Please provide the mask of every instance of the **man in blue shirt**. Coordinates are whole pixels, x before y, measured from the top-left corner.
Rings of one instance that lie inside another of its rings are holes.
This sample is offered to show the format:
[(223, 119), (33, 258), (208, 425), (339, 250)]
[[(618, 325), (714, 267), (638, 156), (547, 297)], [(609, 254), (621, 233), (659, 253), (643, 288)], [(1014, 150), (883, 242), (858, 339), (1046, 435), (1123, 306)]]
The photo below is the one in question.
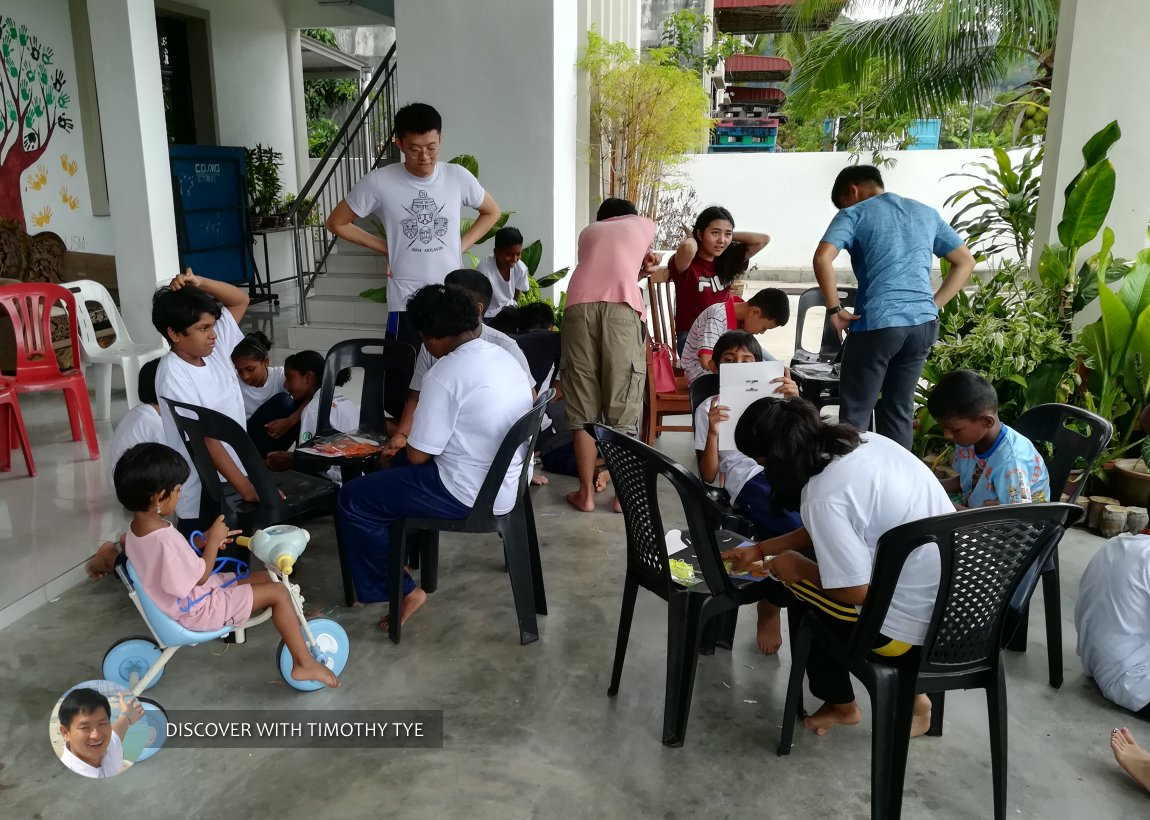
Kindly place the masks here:
[[(953, 229), (930, 206), (886, 192), (878, 168), (865, 165), (846, 167), (837, 177), (830, 197), (839, 210), (816, 249), (812, 265), (833, 324), (841, 333), (849, 330), (842, 354), (840, 385), (840, 420), (865, 431), (874, 411), (876, 431), (910, 449), (912, 441), (913, 394), (930, 348), (938, 337), (938, 311), (964, 287), (974, 267), (974, 258)], [(854, 314), (840, 305), (833, 263), (842, 249), (848, 250), (858, 283)], [(933, 256), (946, 258), (952, 265), (937, 294), (930, 288)]]

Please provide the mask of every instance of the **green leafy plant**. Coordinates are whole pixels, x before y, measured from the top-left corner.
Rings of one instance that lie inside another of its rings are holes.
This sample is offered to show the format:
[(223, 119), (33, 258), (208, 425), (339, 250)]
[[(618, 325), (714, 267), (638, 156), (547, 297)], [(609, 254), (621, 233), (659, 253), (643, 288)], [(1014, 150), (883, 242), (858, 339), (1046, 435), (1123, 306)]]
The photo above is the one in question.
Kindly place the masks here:
[[(1129, 265), (1113, 258), (1110, 252), (1114, 242), (1114, 233), (1104, 226), (1113, 198), (1116, 182), (1116, 171), (1107, 156), (1109, 148), (1122, 136), (1117, 121), (1113, 121), (1091, 137), (1083, 148), (1084, 166), (1065, 189), (1065, 203), (1062, 218), (1057, 227), (1058, 242), (1045, 246), (1039, 258), (1038, 272), (1041, 282), (1053, 296), (1052, 307), (1062, 324), (1064, 337), (1072, 337), (1072, 318), (1098, 295), (1100, 281), (1103, 285), (1121, 279), (1129, 269)], [(1100, 231), (1103, 235), (1101, 251), (1078, 266), (1078, 256), (1082, 249), (1097, 237)]]
[(253, 149), (247, 149), (247, 171), (249, 204), (253, 212), (261, 216), (268, 216), (274, 214), (282, 196), (283, 188), (279, 170), (283, 163), (283, 155), (271, 147), (259, 144)]
[(322, 158), (339, 132), (340, 124), (329, 118), (318, 118), (309, 121), (307, 130), (308, 140), (308, 149), (309, 157), (316, 158)]
[(693, 8), (686, 8), (672, 14), (663, 22), (662, 41), (669, 57), (681, 67), (701, 75), (713, 73), (722, 59), (748, 51), (748, 43), (740, 36), (720, 32), (713, 37), (710, 45), (703, 47), (706, 32), (711, 29), (711, 19)]
[(964, 205), (951, 219), (952, 228), (968, 239), (967, 244), (977, 258), (990, 258), (1011, 247), (1023, 263), (1029, 260), (1033, 242), (1044, 149), (1040, 146), (1023, 155), (1015, 166), (1002, 148), (994, 147), (994, 163), (976, 162), (967, 164), (983, 170), (982, 174), (965, 172), (948, 174), (943, 179), (951, 177), (974, 180), (976, 185), (953, 194), (944, 202), (944, 206)]
[(558, 304), (543, 296), (542, 289), (555, 285), (567, 276), (569, 271), (568, 266), (543, 277), (536, 277), (543, 250), (543, 243), (538, 239), (523, 248), (521, 260), (528, 269), (528, 290), (521, 294), (518, 300), (520, 306), (538, 302), (550, 305), (555, 315), (555, 326), (561, 328), (565, 305), (566, 293), (561, 294)]

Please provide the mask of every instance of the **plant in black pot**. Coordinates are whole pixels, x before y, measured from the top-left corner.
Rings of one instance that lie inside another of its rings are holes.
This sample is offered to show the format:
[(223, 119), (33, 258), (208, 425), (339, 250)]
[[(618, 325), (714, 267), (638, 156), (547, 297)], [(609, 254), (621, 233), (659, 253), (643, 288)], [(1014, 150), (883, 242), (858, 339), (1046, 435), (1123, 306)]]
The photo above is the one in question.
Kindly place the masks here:
[(250, 215), (253, 229), (274, 227), (279, 223), (276, 214), (283, 191), (279, 170), (283, 163), (283, 155), (271, 147), (258, 144), (254, 149), (247, 149), (247, 174)]

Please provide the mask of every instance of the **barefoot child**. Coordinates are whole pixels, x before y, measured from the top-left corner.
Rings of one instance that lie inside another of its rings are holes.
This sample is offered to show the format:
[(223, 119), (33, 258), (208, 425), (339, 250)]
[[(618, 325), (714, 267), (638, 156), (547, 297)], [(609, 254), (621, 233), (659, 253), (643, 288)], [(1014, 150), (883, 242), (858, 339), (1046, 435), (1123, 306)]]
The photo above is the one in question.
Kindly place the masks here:
[(1043, 502), (1049, 499), (1049, 476), (1045, 462), (1029, 439), (1001, 422), (998, 416), (998, 398), (994, 387), (982, 376), (970, 370), (957, 370), (943, 376), (931, 391), (927, 404), (928, 410), (938, 423), (946, 439), (955, 444), (953, 465), (959, 476), (941, 481), (947, 493), (961, 493), (961, 501), (955, 505), (959, 510), (1001, 504)]
[(239, 379), (247, 421), (246, 430), (262, 456), (266, 457), (269, 452), (280, 448), (276, 441), (286, 439), (290, 441), (297, 437), (301, 410), (284, 387), (284, 367), (270, 366), (270, 341), (265, 334), (257, 331), (246, 336), (232, 351), (231, 359)]
[[(803, 607), (805, 616), (817, 618), (844, 641), (854, 628), (858, 610), (867, 600), (878, 540), (887, 531), (902, 524), (954, 511), (948, 496), (923, 462), (888, 438), (824, 422), (814, 406), (800, 398), (761, 399), (749, 406), (735, 429), (738, 449), (763, 465), (776, 505), (782, 509), (799, 509), (804, 527), (791, 533), (723, 553), (739, 569), (768, 556), (771, 575), (769, 594), (777, 605)], [(935, 603), (941, 570), (937, 550), (919, 549), (905, 562), (874, 651), (886, 657), (905, 656), (924, 641)], [(811, 648), (807, 671), (811, 693), (825, 704), (804, 721), (808, 728), (822, 736), (835, 724), (857, 724), (861, 718), (847, 668), (816, 639)], [(930, 725), (930, 702), (924, 694), (916, 697), (912, 736), (924, 734)]]
[(240, 579), (233, 573), (214, 572), (217, 552), (240, 531), (230, 531), (221, 514), (206, 532), (202, 555), (197, 555), (188, 542), (165, 518), (176, 510), (183, 484), (191, 473), (183, 456), (165, 445), (148, 443), (135, 446), (120, 459), (114, 472), (117, 497), (124, 506), (135, 514), (126, 536), (126, 553), (145, 592), (163, 612), (189, 630), (207, 632), (245, 623), (257, 609), (272, 608), (272, 620), (293, 656), (292, 678), (319, 682), (338, 687), (338, 680), (327, 667), (317, 662), (308, 651), (287, 589), (262, 571)]
[[(729, 420), (728, 408), (719, 404), (717, 397), (702, 402), (696, 410), (694, 422), (696, 455), (700, 475), (708, 484), (718, 484), (726, 488), (734, 511), (746, 516), (754, 523), (756, 536), (762, 538), (778, 536), (794, 531), (803, 525), (799, 515), (792, 511), (776, 512), (771, 493), (771, 487), (763, 473), (763, 467), (737, 450), (720, 451), (718, 447), (719, 427)], [(764, 352), (755, 337), (744, 330), (725, 333), (714, 346), (714, 358), (721, 364), (764, 361)], [(775, 654), (781, 646), (781, 632), (779, 608), (766, 599), (758, 603), (758, 621), (757, 642), (762, 654)], [(781, 396), (798, 396), (797, 387), (788, 374), (781, 379), (780, 392)]]
[(1110, 743), (1112, 751), (1117, 762), (1145, 791), (1150, 791), (1150, 753), (1139, 745), (1128, 728), (1112, 729)]
[(495, 234), (493, 253), (478, 264), (477, 270), (489, 279), (493, 291), (490, 303), (485, 312), (485, 320), (489, 320), (506, 308), (515, 306), (520, 295), (529, 289), (527, 265), (521, 261), (523, 245), (523, 237), (520, 231), (513, 227), (503, 227)]

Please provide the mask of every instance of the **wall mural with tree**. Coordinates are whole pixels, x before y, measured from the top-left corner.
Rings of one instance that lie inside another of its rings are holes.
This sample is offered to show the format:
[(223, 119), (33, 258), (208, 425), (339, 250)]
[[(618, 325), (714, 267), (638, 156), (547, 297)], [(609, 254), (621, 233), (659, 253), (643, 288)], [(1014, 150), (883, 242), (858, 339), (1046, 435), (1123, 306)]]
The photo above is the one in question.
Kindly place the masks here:
[[(22, 177), (26, 171), (35, 166), (27, 182), (27, 188), (38, 191), (48, 186), (49, 167), (40, 161), (58, 131), (71, 133), (76, 123), (70, 110), (71, 100), (64, 71), (54, 64), (54, 48), (29, 31), (27, 26), (6, 15), (0, 23), (0, 136), (0, 218), (17, 220), (25, 224)], [(79, 207), (79, 199), (66, 183), (59, 190), (59, 208), (74, 210)], [(30, 217), (34, 227), (46, 227), (52, 220), (52, 206), (45, 204)], [(63, 153), (59, 159), (62, 176), (67, 179), (76, 176), (76, 162)]]

